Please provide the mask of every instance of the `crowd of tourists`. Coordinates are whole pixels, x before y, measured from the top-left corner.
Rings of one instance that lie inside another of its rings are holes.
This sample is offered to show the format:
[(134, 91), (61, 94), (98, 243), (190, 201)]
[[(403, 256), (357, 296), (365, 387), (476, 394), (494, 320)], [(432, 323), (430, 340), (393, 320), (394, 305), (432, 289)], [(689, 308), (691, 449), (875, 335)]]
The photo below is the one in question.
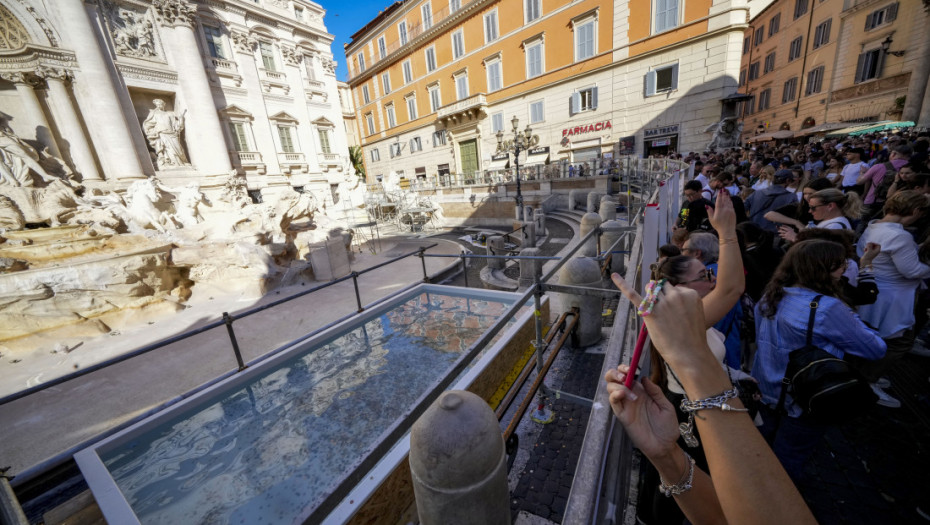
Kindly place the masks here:
[(684, 200), (670, 244), (661, 247), (645, 299), (614, 274), (614, 282), (639, 308), (652, 342), (650, 374), (629, 384), (625, 365), (606, 375), (613, 411), (653, 467), (646, 469), (647, 495), (640, 494), (640, 519), (647, 523), (797, 523), (814, 521), (795, 486), (805, 475), (805, 465), (829, 428), (875, 404), (875, 410), (892, 410), (902, 406), (887, 375), (891, 366), (910, 352), (927, 357), (926, 349), (914, 342), (925, 326), (930, 305), (930, 170), (927, 166), (930, 133), (905, 132), (837, 138), (808, 144), (772, 145), (675, 156), (694, 165), (695, 177), (684, 185)]

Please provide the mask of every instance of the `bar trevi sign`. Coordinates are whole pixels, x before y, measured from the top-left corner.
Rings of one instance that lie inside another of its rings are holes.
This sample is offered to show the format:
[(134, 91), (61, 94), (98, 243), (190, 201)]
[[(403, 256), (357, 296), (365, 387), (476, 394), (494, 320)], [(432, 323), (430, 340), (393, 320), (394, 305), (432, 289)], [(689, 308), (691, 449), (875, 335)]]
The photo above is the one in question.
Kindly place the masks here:
[(648, 139), (648, 138), (661, 136), (674, 135), (679, 133), (679, 125), (677, 124), (672, 125), (644, 130), (644, 138)]

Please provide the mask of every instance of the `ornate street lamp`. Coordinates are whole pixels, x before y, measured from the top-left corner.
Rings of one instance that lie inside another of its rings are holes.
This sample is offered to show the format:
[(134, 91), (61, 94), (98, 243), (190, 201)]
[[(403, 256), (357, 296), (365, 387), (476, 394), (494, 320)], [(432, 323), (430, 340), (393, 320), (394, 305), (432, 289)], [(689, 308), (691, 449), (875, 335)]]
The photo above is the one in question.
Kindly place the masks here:
[(517, 194), (515, 198), (517, 210), (517, 218), (520, 219), (523, 215), (523, 199), (521, 191), (521, 184), (519, 168), (519, 156), (521, 152), (529, 148), (531, 143), (532, 133), (531, 127), (528, 124), (523, 133), (519, 132), (519, 120), (515, 115), (511, 121), (513, 128), (514, 138), (511, 147), (506, 149), (503, 143), (504, 135), (503, 130), (499, 130), (496, 135), (498, 143), (498, 151), (507, 151), (512, 150), (514, 154), (514, 162), (516, 175), (517, 189)]

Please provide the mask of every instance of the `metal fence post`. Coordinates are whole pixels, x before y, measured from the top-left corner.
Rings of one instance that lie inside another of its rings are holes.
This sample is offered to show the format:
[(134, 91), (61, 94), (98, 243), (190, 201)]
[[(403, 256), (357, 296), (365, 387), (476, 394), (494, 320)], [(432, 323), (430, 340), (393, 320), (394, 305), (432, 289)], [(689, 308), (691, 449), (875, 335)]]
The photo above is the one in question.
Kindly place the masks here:
[(465, 287), (467, 288), (469, 287), (468, 283), (467, 270), (467, 264), (465, 254), (463, 251), (461, 255), (461, 256), (464, 280)]
[(419, 253), (419, 258), (420, 256), (423, 272), (423, 282), (428, 283), (430, 282), (429, 278), (427, 274), (427, 270), (424, 256), (425, 248), (421, 246)]
[(227, 312), (223, 312), (223, 319), (226, 325), (227, 329), (238, 365), (239, 372), (246, 369), (234, 331), (233, 324), (234, 318)]
[(357, 271), (353, 271), (352, 274), (354, 289), (357, 301), (358, 308), (357, 312), (361, 312), (364, 310), (362, 306), (360, 296), (357, 277), (359, 275)]

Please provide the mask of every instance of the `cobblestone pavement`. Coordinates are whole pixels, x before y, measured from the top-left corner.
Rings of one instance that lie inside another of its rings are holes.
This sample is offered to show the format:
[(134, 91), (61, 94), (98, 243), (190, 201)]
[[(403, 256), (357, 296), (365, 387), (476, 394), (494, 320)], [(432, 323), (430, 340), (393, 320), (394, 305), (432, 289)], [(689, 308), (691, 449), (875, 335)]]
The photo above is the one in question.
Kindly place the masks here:
[(798, 487), (821, 525), (836, 524), (907, 524), (930, 523), (930, 420), (930, 357), (908, 354), (893, 367), (888, 377), (892, 383), (889, 393), (903, 402), (900, 408), (877, 407), (859, 420), (829, 431), (806, 469), (808, 479)]

